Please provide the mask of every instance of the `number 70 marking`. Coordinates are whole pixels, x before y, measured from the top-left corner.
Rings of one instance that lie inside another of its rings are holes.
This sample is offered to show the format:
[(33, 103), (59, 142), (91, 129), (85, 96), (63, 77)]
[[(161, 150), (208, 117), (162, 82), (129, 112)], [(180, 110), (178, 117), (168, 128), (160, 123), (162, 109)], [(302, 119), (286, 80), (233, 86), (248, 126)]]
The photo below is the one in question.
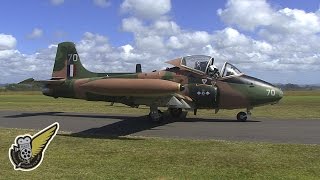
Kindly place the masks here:
[(267, 93), (267, 96), (275, 96), (276, 93), (274, 89), (266, 89)]

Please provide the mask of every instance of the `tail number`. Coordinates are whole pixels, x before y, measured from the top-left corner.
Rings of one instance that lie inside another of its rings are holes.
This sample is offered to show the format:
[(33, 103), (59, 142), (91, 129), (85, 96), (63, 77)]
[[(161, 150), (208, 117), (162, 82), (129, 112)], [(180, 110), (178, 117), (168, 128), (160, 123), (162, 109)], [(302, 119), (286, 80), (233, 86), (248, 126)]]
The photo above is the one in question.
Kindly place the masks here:
[(276, 93), (274, 89), (266, 89), (267, 93), (267, 96), (275, 96)]
[(74, 62), (78, 61), (78, 54), (68, 54), (68, 58), (69, 62), (74, 61)]

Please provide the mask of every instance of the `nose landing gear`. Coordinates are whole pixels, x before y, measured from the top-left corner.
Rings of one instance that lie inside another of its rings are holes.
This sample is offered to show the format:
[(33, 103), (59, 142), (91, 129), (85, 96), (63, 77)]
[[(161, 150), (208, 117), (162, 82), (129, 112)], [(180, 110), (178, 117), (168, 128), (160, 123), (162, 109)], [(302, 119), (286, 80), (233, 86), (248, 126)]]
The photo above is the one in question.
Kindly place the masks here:
[(251, 115), (250, 109), (248, 107), (247, 112), (239, 112), (237, 115), (237, 120), (243, 122), (247, 121), (248, 117), (252, 116)]
[(243, 122), (245, 122), (247, 119), (247, 113), (243, 112), (239, 112), (237, 115), (237, 120)]

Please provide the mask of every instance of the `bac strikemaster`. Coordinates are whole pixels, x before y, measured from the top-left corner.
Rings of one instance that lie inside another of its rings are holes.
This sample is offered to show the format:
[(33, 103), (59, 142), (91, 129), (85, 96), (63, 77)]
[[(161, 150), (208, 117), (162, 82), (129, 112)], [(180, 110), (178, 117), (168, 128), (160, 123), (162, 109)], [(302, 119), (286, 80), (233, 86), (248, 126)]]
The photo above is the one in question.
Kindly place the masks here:
[(70, 42), (62, 42), (58, 46), (51, 80), (39, 81), (44, 84), (43, 94), (49, 96), (56, 98), (60, 97), (69, 98), (84, 99), (90, 101), (101, 101), (122, 103), (129, 106), (134, 107), (141, 105), (145, 105), (150, 107), (150, 111), (149, 116), (152, 121), (161, 121), (163, 118), (163, 114), (157, 107), (167, 107), (172, 117), (180, 117), (184, 110), (193, 110), (195, 115), (198, 109), (214, 109), (216, 114), (221, 109), (246, 109), (246, 112), (239, 112), (237, 115), (237, 120), (245, 122), (253, 107), (277, 103), (283, 96), (283, 92), (278, 88), (269, 83), (253, 77), (247, 76), (230, 63), (226, 62), (220, 71), (214, 64), (214, 58), (202, 55), (197, 55), (182, 57), (168, 61), (173, 67), (162, 70), (145, 73), (141, 71), (141, 66), (137, 64), (135, 73), (96, 73), (86, 70), (82, 65), (74, 43)]

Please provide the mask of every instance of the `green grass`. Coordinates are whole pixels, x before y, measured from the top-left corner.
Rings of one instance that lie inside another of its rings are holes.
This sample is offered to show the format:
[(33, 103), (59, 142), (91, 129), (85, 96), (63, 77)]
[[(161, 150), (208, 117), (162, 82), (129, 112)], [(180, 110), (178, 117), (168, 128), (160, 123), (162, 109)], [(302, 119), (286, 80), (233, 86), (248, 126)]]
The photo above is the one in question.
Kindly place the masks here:
[[(47, 111), (70, 112), (108, 113), (109, 114), (131, 114), (144, 115), (149, 113), (148, 107), (144, 106), (140, 106), (138, 109), (119, 104), (115, 104), (114, 106), (109, 106), (109, 103), (103, 102), (91, 102), (83, 100), (69, 99), (65, 99), (61, 98), (55, 99), (41, 95), (41, 92), (2, 92), (0, 95), (0, 110), (9, 110), (32, 111)], [(290, 91), (285, 93), (284, 97), (279, 104), (274, 105), (270, 105), (254, 108), (252, 111), (254, 118), (262, 118), (301, 119), (320, 119), (320, 91)], [(220, 110), (218, 114), (214, 114), (214, 110), (199, 110), (197, 117), (227, 118), (235, 118), (235, 115), (241, 110)], [(187, 117), (195, 117), (191, 111)]]
[(44, 161), (36, 170), (29, 172), (14, 171), (12, 166), (8, 158), (8, 149), (13, 142), (16, 136), (26, 133), (35, 134), (35, 131), (27, 130), (5, 129), (0, 129), (0, 179), (118, 179), (309, 179), (320, 179), (320, 145), (278, 144), (236, 142), (205, 140), (181, 140), (146, 138), (131, 138), (109, 139), (89, 137), (73, 137), (66, 135), (57, 135), (50, 144), (45, 155)]
[[(15, 137), (26, 133), (35, 134), (33, 130), (8, 129), (0, 128), (0, 179), (106, 179), (309, 179), (320, 179), (320, 145), (284, 144), (237, 142), (206, 140), (187, 140), (134, 137), (123, 137), (112, 139), (101, 137), (73, 137), (69, 135), (57, 135), (48, 148), (41, 166), (30, 172), (14, 171), (8, 157), (8, 149), (14, 141)], [(0, 92), (0, 110), (39, 111), (84, 112), (119, 114), (132, 114), (145, 115), (150, 110), (144, 106), (137, 109), (118, 104), (111, 106), (104, 102), (92, 102), (70, 99), (55, 99), (44, 96), (37, 92)], [(259, 107), (253, 110), (254, 117), (279, 118), (313, 118), (320, 119), (320, 91), (300, 91), (298, 92), (285, 92), (285, 96), (279, 105)], [(221, 110), (216, 116), (212, 110), (198, 110), (198, 116), (224, 117), (233, 118), (239, 110)], [(194, 117), (191, 112), (188, 117)]]

